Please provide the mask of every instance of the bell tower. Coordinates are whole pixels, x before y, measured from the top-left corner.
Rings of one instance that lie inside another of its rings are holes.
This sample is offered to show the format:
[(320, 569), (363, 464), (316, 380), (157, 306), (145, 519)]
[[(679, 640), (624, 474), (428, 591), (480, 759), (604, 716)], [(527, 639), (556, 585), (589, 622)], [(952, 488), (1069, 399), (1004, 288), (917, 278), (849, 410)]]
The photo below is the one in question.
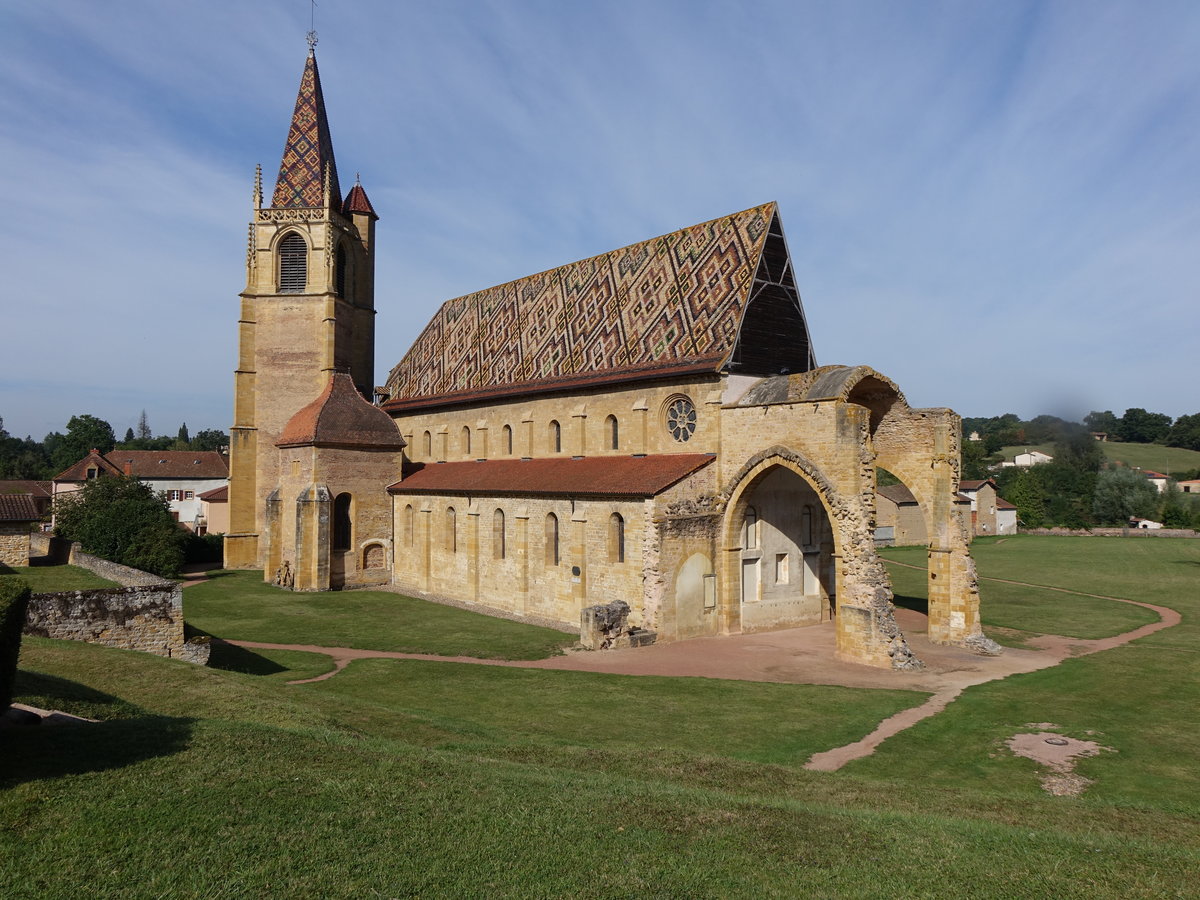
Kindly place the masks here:
[(260, 545), (266, 497), (279, 482), (277, 442), (288, 419), (322, 393), (334, 372), (348, 373), (362, 396), (371, 398), (374, 370), (374, 234), (377, 217), (360, 183), (342, 197), (314, 50), (311, 42), (270, 206), (263, 207), (261, 167), (256, 173), (246, 260), (246, 286), (241, 295), (233, 422), (230, 437), (230, 530), (225, 539), (225, 566), (232, 568), (260, 568), (263, 564)]

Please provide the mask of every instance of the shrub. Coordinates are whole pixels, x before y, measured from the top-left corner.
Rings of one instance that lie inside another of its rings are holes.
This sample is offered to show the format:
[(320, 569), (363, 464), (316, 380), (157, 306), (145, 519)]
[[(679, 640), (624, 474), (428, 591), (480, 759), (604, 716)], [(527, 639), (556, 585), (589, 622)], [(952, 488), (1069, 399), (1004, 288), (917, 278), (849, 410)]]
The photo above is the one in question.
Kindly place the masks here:
[(0, 579), (0, 711), (11, 705), (13, 688), (30, 593), (29, 586), (21, 578), (3, 575)]
[(79, 542), (85, 552), (125, 565), (166, 577), (176, 577), (183, 562), (186, 533), (174, 520), (164, 495), (155, 493), (147, 484), (126, 476), (110, 475), (86, 483), (82, 490), (59, 499), (56, 509), (56, 533), (69, 540)]
[(186, 561), (192, 563), (223, 562), (223, 543), (224, 535), (219, 533), (211, 533), (203, 535), (189, 533), (184, 549)]

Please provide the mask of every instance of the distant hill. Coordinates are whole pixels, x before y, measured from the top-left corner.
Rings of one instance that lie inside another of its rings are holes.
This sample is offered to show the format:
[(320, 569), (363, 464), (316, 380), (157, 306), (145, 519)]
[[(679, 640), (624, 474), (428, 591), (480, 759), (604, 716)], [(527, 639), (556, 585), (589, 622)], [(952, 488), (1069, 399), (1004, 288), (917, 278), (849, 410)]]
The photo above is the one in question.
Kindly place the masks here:
[[(1099, 443), (1107, 459), (1133, 467), (1154, 471), (1169, 475), (1178, 472), (1200, 469), (1200, 451), (1171, 447), (1155, 444), (1122, 443), (1109, 441)], [(1003, 459), (1010, 461), (1018, 454), (1030, 450), (1038, 450), (1053, 455), (1054, 449), (1052, 444), (1005, 446), (999, 451)]]

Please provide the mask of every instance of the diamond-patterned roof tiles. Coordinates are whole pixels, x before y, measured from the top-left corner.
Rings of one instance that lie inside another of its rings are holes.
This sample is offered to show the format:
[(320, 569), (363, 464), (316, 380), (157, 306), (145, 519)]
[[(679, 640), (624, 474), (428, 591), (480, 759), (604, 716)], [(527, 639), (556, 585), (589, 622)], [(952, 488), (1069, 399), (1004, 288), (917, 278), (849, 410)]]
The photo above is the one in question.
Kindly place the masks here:
[(276, 208), (319, 208), (325, 205), (324, 179), (326, 168), (330, 171), (332, 199), (336, 203), (341, 196), (331, 139), (315, 55), (310, 54), (307, 58), (273, 196), (272, 206)]
[(586, 374), (602, 375), (637, 370), (721, 365), (733, 349), (776, 206), (769, 203), (446, 302), (390, 375), (387, 386), (393, 402), (551, 380)]

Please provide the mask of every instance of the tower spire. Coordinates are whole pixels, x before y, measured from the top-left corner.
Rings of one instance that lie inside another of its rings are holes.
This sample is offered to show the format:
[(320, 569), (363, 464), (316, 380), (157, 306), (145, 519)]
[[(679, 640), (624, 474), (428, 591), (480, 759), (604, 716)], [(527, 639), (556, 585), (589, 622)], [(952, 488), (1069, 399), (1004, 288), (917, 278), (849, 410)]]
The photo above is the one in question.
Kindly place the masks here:
[(335, 199), (341, 196), (333, 150), (316, 60), (312, 47), (315, 43), (315, 34), (310, 37), (310, 53), (306, 59), (296, 104), (282, 158), (272, 202), (274, 208), (319, 208), (325, 205), (327, 170), (330, 192)]

